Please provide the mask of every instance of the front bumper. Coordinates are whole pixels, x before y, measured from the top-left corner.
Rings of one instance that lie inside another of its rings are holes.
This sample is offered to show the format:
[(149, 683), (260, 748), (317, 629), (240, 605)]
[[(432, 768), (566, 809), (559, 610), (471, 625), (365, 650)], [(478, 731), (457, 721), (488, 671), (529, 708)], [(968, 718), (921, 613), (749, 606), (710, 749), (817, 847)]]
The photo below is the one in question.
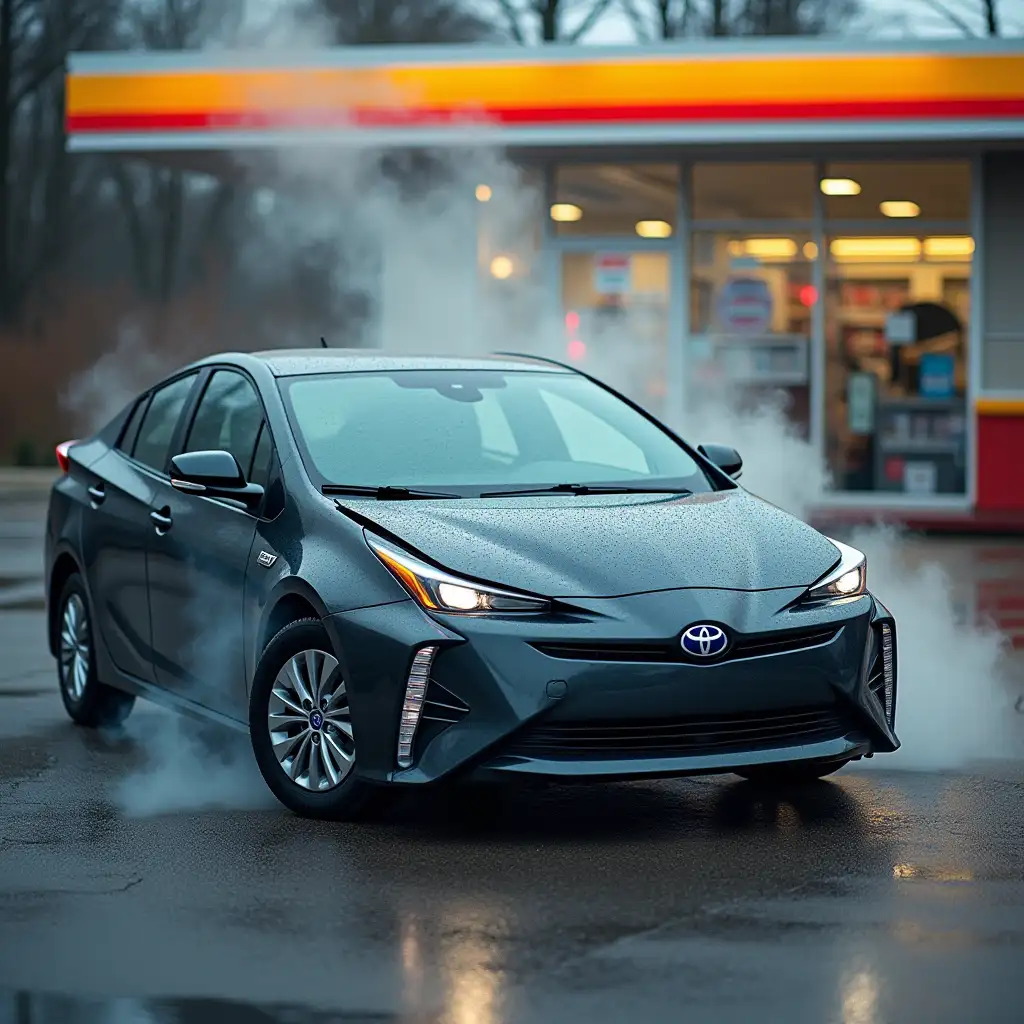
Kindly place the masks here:
[[(560, 621), (527, 617), (428, 616), (411, 600), (328, 617), (348, 683), (361, 775), (377, 781), (418, 785), (462, 772), (600, 779), (722, 773), (753, 765), (801, 759), (841, 760), (895, 749), (895, 625), (889, 613), (870, 595), (799, 611), (790, 608), (799, 591), (677, 590), (582, 602)], [(398, 768), (398, 731), (411, 659), (423, 646), (437, 646), (410, 768)], [(694, 622), (722, 623), (735, 640), (724, 660), (703, 664), (686, 661), (677, 641), (681, 630)], [(882, 649), (883, 626), (892, 641), (889, 712), (885, 700)]]

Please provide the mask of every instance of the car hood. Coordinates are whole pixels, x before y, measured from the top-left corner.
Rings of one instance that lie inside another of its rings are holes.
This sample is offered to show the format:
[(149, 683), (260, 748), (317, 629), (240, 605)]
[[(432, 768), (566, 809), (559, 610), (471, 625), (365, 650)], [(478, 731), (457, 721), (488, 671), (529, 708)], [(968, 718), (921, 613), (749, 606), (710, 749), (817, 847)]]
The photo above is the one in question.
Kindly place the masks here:
[(741, 489), (676, 498), (646, 495), (602, 496), (550, 496), (523, 498), (387, 502), (344, 499), (342, 504), (444, 568), (476, 579), (554, 597), (608, 597), (675, 588), (709, 588), (759, 590), (804, 587), (816, 581), (839, 561), (839, 551), (828, 539), (808, 525)]

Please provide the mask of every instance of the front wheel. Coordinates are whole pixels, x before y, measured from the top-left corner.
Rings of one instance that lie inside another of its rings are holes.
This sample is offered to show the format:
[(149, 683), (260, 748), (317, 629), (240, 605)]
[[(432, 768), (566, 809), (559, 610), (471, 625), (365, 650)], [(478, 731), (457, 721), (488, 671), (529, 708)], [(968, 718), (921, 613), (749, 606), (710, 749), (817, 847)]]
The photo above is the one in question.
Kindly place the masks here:
[(135, 697), (101, 683), (97, 677), (94, 634), (84, 582), (76, 572), (67, 579), (59, 598), (57, 627), (58, 673), (61, 696), (67, 713), (77, 724), (93, 728), (115, 727), (122, 724), (134, 706)]
[(250, 733), (256, 762), (267, 785), (283, 805), (300, 816), (331, 820), (351, 819), (362, 813), (378, 788), (357, 778), (357, 749), (345, 680), (328, 634), (320, 622), (307, 618), (284, 627), (268, 644), (257, 667), (250, 698)]
[(736, 774), (755, 784), (778, 785), (804, 784), (813, 782), (837, 772), (849, 763), (848, 759), (836, 761), (805, 760), (754, 766), (737, 771)]

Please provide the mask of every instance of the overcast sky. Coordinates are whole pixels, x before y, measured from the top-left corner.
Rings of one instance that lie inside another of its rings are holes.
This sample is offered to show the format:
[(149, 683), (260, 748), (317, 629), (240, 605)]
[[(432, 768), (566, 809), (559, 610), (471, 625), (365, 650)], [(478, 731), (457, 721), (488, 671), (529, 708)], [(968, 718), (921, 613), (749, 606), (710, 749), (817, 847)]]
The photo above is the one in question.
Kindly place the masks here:
[[(856, 35), (867, 35), (877, 38), (896, 38), (919, 36), (961, 38), (965, 35), (951, 20), (937, 13), (936, 7), (945, 7), (969, 25), (980, 36), (985, 30), (982, 0), (939, 0), (933, 5), (931, 0), (863, 0), (864, 14), (853, 28)], [(616, 3), (612, 9), (586, 39), (592, 43), (628, 43), (637, 40), (631, 24)], [(1024, 34), (1024, 0), (999, 0), (997, 10), (1001, 19), (1004, 36)], [(638, 0), (637, 7), (644, 8), (644, 0)]]

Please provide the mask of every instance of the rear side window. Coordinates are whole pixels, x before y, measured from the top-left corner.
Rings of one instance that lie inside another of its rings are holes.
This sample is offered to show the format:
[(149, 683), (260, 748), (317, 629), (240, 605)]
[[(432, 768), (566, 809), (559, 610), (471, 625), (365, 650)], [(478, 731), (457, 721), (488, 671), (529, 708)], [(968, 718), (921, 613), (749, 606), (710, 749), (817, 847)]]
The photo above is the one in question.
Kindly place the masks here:
[(142, 420), (132, 454), (137, 461), (162, 472), (165, 468), (176, 425), (196, 379), (197, 374), (191, 374), (162, 387), (154, 392)]
[(233, 371), (219, 370), (212, 375), (200, 401), (186, 443), (184, 451), (221, 450), (233, 454), (243, 472), (251, 472), (255, 453), (263, 424), (263, 409), (253, 385), (243, 376)]
[(122, 437), (117, 447), (128, 455), (132, 454), (149, 400), (148, 396), (139, 401), (134, 408), (122, 433)]

